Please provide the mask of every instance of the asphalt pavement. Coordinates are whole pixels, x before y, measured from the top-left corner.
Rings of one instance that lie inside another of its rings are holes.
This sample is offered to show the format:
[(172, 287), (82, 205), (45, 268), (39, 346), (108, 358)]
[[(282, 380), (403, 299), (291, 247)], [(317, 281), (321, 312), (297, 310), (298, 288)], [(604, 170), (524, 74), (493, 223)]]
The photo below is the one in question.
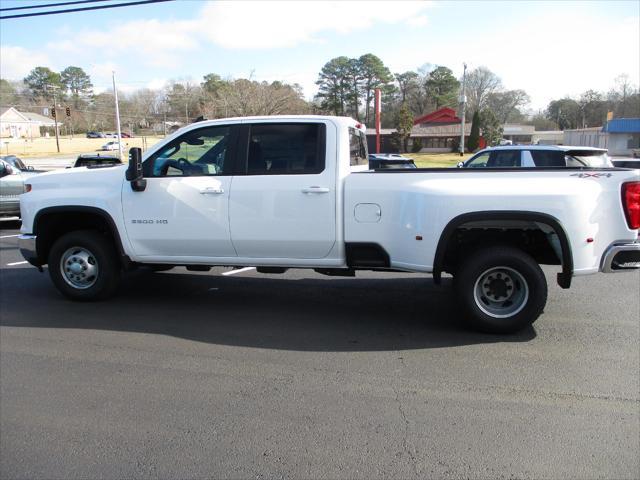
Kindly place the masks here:
[(550, 287), (546, 311), (533, 327), (517, 335), (497, 336), (468, 332), (457, 317), (449, 280), (440, 288), (428, 276), (385, 273), (360, 273), (356, 279), (329, 278), (299, 269), (283, 275), (262, 275), (251, 269), (216, 268), (205, 274), (178, 268), (165, 273), (136, 272), (127, 276), (117, 297), (101, 303), (74, 303), (61, 298), (45, 273), (25, 264), (16, 249), (16, 222), (0, 225), (0, 479), (148, 478), (575, 478), (632, 479), (640, 476), (640, 276), (636, 273), (575, 278), (571, 290), (562, 290), (553, 282), (557, 268), (544, 268)]

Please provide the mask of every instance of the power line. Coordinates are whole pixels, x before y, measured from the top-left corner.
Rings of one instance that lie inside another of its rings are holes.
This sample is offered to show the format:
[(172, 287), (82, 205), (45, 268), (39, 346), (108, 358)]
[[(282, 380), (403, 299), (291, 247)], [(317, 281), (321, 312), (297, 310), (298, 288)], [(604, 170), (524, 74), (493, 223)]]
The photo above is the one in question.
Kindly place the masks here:
[(138, 0), (138, 1), (116, 4), (103, 5), (97, 6), (68, 9), (54, 11), (31, 13), (6, 16), (0, 16), (0, 20), (23, 18), (30, 17), (51, 15), (76, 12), (96, 10), (129, 6), (159, 3), (173, 1), (175, 0)]
[(77, 0), (75, 1), (63, 2), (47, 4), (33, 5), (5, 8), (0, 8), (0, 11), (12, 11), (30, 9), (38, 9), (50, 7), (57, 7), (69, 5), (101, 2), (112, 1), (110, 0)]

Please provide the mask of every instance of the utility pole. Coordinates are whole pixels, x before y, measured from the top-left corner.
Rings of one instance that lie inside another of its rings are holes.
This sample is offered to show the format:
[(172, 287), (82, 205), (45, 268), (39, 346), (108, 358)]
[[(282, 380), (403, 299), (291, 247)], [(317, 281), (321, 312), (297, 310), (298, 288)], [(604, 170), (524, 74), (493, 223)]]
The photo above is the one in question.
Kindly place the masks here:
[(463, 71), (463, 79), (459, 101), (460, 101), (461, 128), (459, 145), (460, 149), (460, 156), (463, 156), (464, 152), (465, 121), (466, 87), (466, 74), (467, 64), (463, 63), (464, 68)]
[(52, 115), (54, 119), (55, 129), (56, 144), (57, 148), (57, 152), (60, 153), (59, 141), (59, 137), (57, 117), (56, 106), (57, 108), (57, 98), (56, 94), (57, 90), (59, 87), (52, 85), (47, 85), (47, 88), (49, 88), (53, 90), (53, 95), (54, 103), (53, 108)]
[(116, 115), (117, 136), (118, 140), (119, 157), (122, 162), (123, 153), (121, 131), (121, 127), (119, 113), (119, 109), (117, 92), (116, 85), (115, 77), (115, 73), (116, 72), (112, 71), (112, 75), (114, 95)]
[(376, 139), (376, 153), (380, 153), (380, 149), (381, 119), (381, 89), (377, 88), (374, 90), (375, 94), (375, 117)]

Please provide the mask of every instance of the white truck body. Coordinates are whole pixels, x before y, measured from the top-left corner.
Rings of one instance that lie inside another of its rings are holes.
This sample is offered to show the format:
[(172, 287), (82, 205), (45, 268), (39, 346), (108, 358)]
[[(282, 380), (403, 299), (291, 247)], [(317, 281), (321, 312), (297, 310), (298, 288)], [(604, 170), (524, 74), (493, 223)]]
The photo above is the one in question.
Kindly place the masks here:
[[(23, 254), (35, 266), (45, 265), (53, 239), (37, 239), (46, 234), (40, 221), (46, 214), (55, 214), (57, 225), (65, 212), (80, 212), (78, 229), (85, 228), (86, 216), (95, 211), (106, 219), (120, 254), (130, 264), (209, 266), (214, 265), (328, 269), (332, 271), (377, 268), (433, 273), (438, 281), (441, 271), (456, 272), (459, 266), (455, 260), (480, 238), (493, 244), (500, 232), (509, 232), (508, 244), (517, 236), (532, 256), (550, 256), (539, 252), (546, 249), (555, 253), (555, 263), (562, 265), (561, 286), (568, 287), (572, 276), (611, 270), (612, 247), (633, 253), (618, 270), (637, 269), (638, 230), (628, 223), (621, 191), (623, 184), (635, 184), (639, 179), (638, 170), (606, 169), (537, 169), (533, 170), (451, 169), (368, 171), (366, 165), (352, 165), (354, 134), (363, 127), (350, 118), (314, 116), (240, 118), (200, 122), (181, 129), (146, 152), (142, 160), (148, 162), (145, 191), (135, 191), (125, 177), (126, 166), (95, 169), (80, 168), (42, 174), (30, 181), (31, 191), (21, 197)], [(248, 145), (241, 160), (244, 170), (228, 174), (161, 176), (147, 175), (157, 153), (205, 128), (222, 127), (239, 132), (239, 138), (256, 125), (321, 125), (322, 170), (309, 173), (251, 174), (246, 158)], [(454, 238), (460, 242), (452, 251)]]

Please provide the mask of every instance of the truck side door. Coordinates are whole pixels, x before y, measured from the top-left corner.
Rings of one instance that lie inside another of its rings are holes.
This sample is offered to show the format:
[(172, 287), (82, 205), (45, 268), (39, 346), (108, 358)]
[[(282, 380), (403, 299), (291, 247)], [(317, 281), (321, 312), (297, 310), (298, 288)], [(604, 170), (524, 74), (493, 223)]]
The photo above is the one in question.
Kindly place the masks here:
[(236, 257), (231, 241), (229, 227), (229, 194), (231, 185), (238, 126), (210, 126), (188, 131), (167, 144), (144, 161), (143, 170), (147, 182), (146, 191), (134, 193), (125, 182), (122, 194), (124, 217), (128, 236), (136, 255), (151, 257)]
[(240, 257), (267, 258), (317, 259), (327, 257), (336, 242), (336, 192), (337, 178), (335, 158), (336, 133), (333, 124), (318, 122), (266, 122), (244, 124), (239, 143), (239, 164), (242, 171), (234, 179), (230, 202), (230, 223), (233, 246)]

